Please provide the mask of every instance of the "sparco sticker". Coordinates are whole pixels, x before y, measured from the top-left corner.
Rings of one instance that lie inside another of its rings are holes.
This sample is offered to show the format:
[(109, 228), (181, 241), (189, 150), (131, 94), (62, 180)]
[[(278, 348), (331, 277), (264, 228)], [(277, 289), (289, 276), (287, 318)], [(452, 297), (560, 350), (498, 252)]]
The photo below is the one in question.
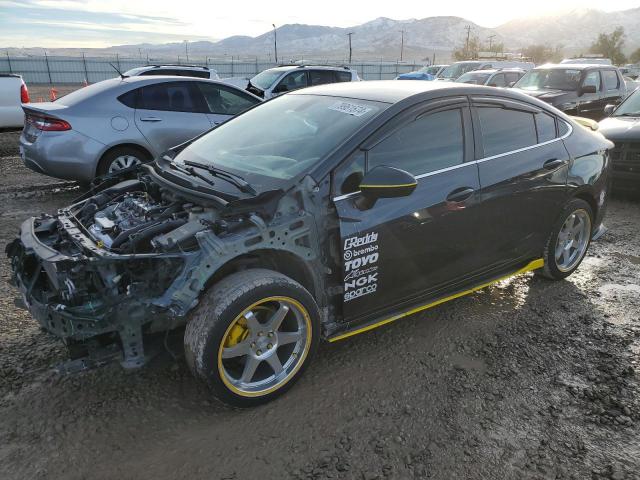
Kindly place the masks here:
[(378, 246), (377, 242), (378, 236), (378, 232), (371, 232), (364, 235), (352, 237), (345, 239), (343, 248), (344, 268), (345, 273), (344, 284), (344, 301), (346, 302), (377, 291), (378, 281), (378, 268), (377, 264), (379, 257)]

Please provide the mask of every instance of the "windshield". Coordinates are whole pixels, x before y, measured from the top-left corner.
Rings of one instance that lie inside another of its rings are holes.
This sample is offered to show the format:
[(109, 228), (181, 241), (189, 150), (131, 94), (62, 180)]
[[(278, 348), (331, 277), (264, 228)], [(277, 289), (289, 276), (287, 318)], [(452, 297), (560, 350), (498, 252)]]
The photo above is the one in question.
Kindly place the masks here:
[(476, 69), (480, 64), (473, 62), (463, 62), (461, 63), (453, 64), (445, 68), (438, 76), (439, 78), (452, 79), (456, 79), (463, 74), (469, 71)]
[(251, 84), (263, 90), (266, 90), (271, 87), (274, 83), (281, 75), (282, 71), (265, 70), (257, 75), (250, 79)]
[(489, 73), (482, 73), (468, 72), (456, 79), (456, 82), (461, 83), (468, 83), (472, 84), (483, 85), (487, 81), (491, 74)]
[(580, 81), (581, 70), (573, 69), (537, 69), (527, 72), (513, 87), (528, 90), (561, 90), (572, 91), (577, 89)]
[(434, 66), (425, 66), (418, 70), (418, 72), (425, 73), (431, 75), (436, 75), (440, 67)]
[(628, 97), (615, 111), (612, 116), (640, 116), (640, 90), (636, 90), (633, 94)]
[(298, 94), (279, 97), (234, 118), (195, 141), (176, 156), (175, 163), (180, 164), (187, 160), (214, 165), (219, 168), (235, 171), (244, 177), (254, 175), (258, 178), (247, 180), (259, 187), (260, 176), (286, 180), (290, 179), (313, 166), (390, 104), (345, 98)]

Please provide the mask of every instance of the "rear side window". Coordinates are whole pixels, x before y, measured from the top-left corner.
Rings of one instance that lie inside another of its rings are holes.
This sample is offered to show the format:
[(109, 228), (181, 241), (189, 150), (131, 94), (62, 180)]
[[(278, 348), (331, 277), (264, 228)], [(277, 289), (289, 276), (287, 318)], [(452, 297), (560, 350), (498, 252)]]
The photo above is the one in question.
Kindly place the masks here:
[(339, 71), (338, 72), (334, 72), (336, 79), (337, 82), (350, 82), (352, 78), (352, 76), (351, 72), (343, 71), (345, 72)]
[(415, 175), (423, 174), (464, 163), (464, 140), (462, 114), (461, 109), (453, 109), (425, 115), (402, 127), (371, 149), (368, 154), (368, 170), (380, 165), (388, 165), (405, 170)]
[(602, 70), (602, 74), (605, 90), (614, 90), (618, 89), (620, 85), (618, 76), (616, 72), (612, 70)]
[(309, 70), (310, 84), (311, 86), (318, 85), (333, 83), (334, 81), (334, 76), (332, 71), (328, 70)]
[(236, 115), (260, 102), (258, 100), (242, 93), (234, 91), (225, 87), (219, 85), (202, 82), (197, 82), (207, 105), (210, 113), (226, 115)]
[(535, 115), (535, 119), (538, 136), (538, 143), (540, 143), (552, 140), (556, 137), (556, 132), (555, 119), (551, 115), (544, 113), (539, 113)]
[(138, 102), (138, 108), (142, 109), (166, 111), (187, 112), (197, 112), (201, 110), (199, 104), (197, 96), (199, 92), (195, 93), (190, 87), (189, 82), (170, 82), (146, 86), (141, 89), (141, 93)]
[(488, 157), (509, 152), (537, 144), (537, 139), (536, 128), (533, 114), (528, 112), (521, 111), (496, 107), (479, 107), (478, 112), (482, 134), (482, 138), (484, 149), (484, 156)]
[(135, 89), (119, 96), (118, 99), (121, 103), (128, 107), (132, 108), (136, 108), (136, 99), (137, 93), (139, 89)]

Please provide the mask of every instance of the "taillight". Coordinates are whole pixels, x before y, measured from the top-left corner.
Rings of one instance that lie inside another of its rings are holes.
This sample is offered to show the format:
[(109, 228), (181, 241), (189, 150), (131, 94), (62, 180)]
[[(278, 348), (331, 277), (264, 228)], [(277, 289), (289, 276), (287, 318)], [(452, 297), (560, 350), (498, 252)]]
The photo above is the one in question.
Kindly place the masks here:
[(26, 122), (31, 125), (37, 129), (44, 131), (64, 131), (71, 130), (71, 125), (67, 122), (63, 120), (51, 117), (43, 116), (37, 116), (29, 114), (26, 119)]
[(22, 81), (20, 92), (21, 99), (21, 103), (26, 104), (24, 103), (29, 103), (30, 101), (28, 90), (26, 84)]

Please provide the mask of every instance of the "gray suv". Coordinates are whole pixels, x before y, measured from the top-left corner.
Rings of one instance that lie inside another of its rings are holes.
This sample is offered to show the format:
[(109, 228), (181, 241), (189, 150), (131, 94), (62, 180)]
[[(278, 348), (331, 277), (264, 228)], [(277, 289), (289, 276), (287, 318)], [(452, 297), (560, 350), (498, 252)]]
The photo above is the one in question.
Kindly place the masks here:
[(25, 164), (34, 170), (55, 177), (89, 183), (95, 176), (114, 172), (154, 158), (161, 153), (206, 131), (261, 102), (259, 98), (239, 88), (216, 81), (184, 77), (137, 76), (111, 79), (88, 86), (63, 97), (54, 102), (36, 103), (25, 105), (25, 126), (20, 139), (20, 154)]

